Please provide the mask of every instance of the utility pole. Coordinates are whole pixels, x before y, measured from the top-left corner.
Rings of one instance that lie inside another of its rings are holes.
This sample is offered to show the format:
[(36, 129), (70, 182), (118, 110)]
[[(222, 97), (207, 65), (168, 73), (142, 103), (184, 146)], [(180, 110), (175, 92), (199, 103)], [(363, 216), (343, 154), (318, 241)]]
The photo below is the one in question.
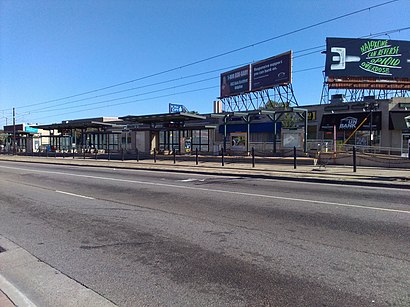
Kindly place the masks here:
[(15, 109), (13, 106), (13, 155), (17, 154), (16, 153), (16, 131), (15, 114)]

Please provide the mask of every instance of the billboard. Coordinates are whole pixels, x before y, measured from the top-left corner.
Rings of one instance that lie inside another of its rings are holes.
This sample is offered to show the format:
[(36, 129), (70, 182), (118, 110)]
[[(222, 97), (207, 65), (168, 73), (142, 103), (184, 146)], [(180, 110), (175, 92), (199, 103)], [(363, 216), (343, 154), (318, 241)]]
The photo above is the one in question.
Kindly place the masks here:
[(329, 77), (340, 78), (357, 77), (361, 78), (394, 79), (403, 79), (410, 78), (410, 41), (401, 41), (382, 39), (360, 39), (338, 38), (327, 38), (325, 75)]
[(222, 74), (221, 74), (220, 97), (222, 98), (237, 95), (244, 93), (249, 92), (250, 88), (249, 87), (250, 84), (249, 79), (250, 65), (245, 66), (241, 67)]
[(253, 64), (244, 66), (221, 74), (220, 85), (220, 98), (223, 98), (261, 90), (291, 83), (291, 75), (292, 53), (291, 51), (257, 62)]
[(291, 83), (291, 70), (292, 52), (290, 51), (280, 55), (272, 57), (268, 59), (260, 61), (251, 65), (252, 74), (251, 85), (251, 90), (256, 91), (274, 87), (279, 85)]

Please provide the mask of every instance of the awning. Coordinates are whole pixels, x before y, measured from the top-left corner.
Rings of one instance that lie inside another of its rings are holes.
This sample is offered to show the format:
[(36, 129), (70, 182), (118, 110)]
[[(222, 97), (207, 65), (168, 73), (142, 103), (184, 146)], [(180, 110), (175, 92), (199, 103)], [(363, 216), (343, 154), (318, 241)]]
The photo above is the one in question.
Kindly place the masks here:
[(405, 121), (405, 117), (410, 116), (410, 112), (408, 111), (392, 111), (390, 112), (389, 113), (389, 130), (404, 130), (408, 129), (408, 128)]

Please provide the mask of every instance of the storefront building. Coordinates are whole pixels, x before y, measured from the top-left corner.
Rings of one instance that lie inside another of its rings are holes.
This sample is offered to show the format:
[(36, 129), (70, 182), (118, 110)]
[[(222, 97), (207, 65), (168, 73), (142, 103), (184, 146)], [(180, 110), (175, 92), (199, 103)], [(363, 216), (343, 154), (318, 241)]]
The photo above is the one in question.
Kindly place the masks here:
[(379, 100), (369, 97), (366, 101), (343, 103), (333, 103), (321, 105), (316, 105), (306, 106), (312, 116), (309, 117), (308, 138), (332, 142), (335, 140), (337, 144), (347, 144), (359, 146), (372, 146), (376, 149), (385, 150), (397, 154), (406, 153), (408, 149), (406, 144), (410, 134), (405, 118), (410, 115), (410, 98), (401, 97)]

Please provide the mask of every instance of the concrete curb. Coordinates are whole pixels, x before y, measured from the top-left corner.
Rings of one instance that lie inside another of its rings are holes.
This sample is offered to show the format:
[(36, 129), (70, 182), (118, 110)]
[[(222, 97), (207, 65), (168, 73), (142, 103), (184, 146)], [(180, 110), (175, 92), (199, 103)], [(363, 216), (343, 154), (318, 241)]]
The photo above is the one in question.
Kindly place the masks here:
[(29, 307), (42, 306), (102, 306), (111, 307), (116, 305), (107, 299), (44, 262), (17, 245), (0, 235), (0, 244), (6, 251), (0, 253), (0, 288), (11, 300), (17, 306), (25, 306)]
[(0, 288), (3, 293), (9, 298), (10, 303), (16, 306), (23, 307), (35, 307), (37, 306), (33, 303), (21, 292), (9, 282), (7, 281), (5, 277), (0, 274)]
[[(122, 169), (164, 172), (194, 174), (229, 176), (238, 176), (252, 178), (295, 181), (304, 182), (321, 183), (338, 184), (343, 185), (377, 187), (406, 189), (410, 189), (410, 178), (404, 177), (383, 177), (379, 176), (376, 178), (366, 175), (355, 174), (353, 179), (350, 175), (345, 175), (325, 173), (314, 173), (311, 171), (295, 171), (256, 169), (249, 169), (233, 168), (208, 165), (206, 166), (190, 166), (165, 163), (136, 164), (130, 165), (122, 164), (131, 162), (113, 161), (106, 161), (82, 160), (82, 162), (67, 159), (65, 163), (61, 160), (53, 160), (47, 161), (43, 160), (21, 159), (0, 159), (4, 161), (45, 164), (64, 165), (83, 167), (93, 167)], [(393, 180), (401, 180), (404, 182), (390, 182)], [(97, 165), (94, 163), (105, 163), (105, 165), (101, 164)]]

